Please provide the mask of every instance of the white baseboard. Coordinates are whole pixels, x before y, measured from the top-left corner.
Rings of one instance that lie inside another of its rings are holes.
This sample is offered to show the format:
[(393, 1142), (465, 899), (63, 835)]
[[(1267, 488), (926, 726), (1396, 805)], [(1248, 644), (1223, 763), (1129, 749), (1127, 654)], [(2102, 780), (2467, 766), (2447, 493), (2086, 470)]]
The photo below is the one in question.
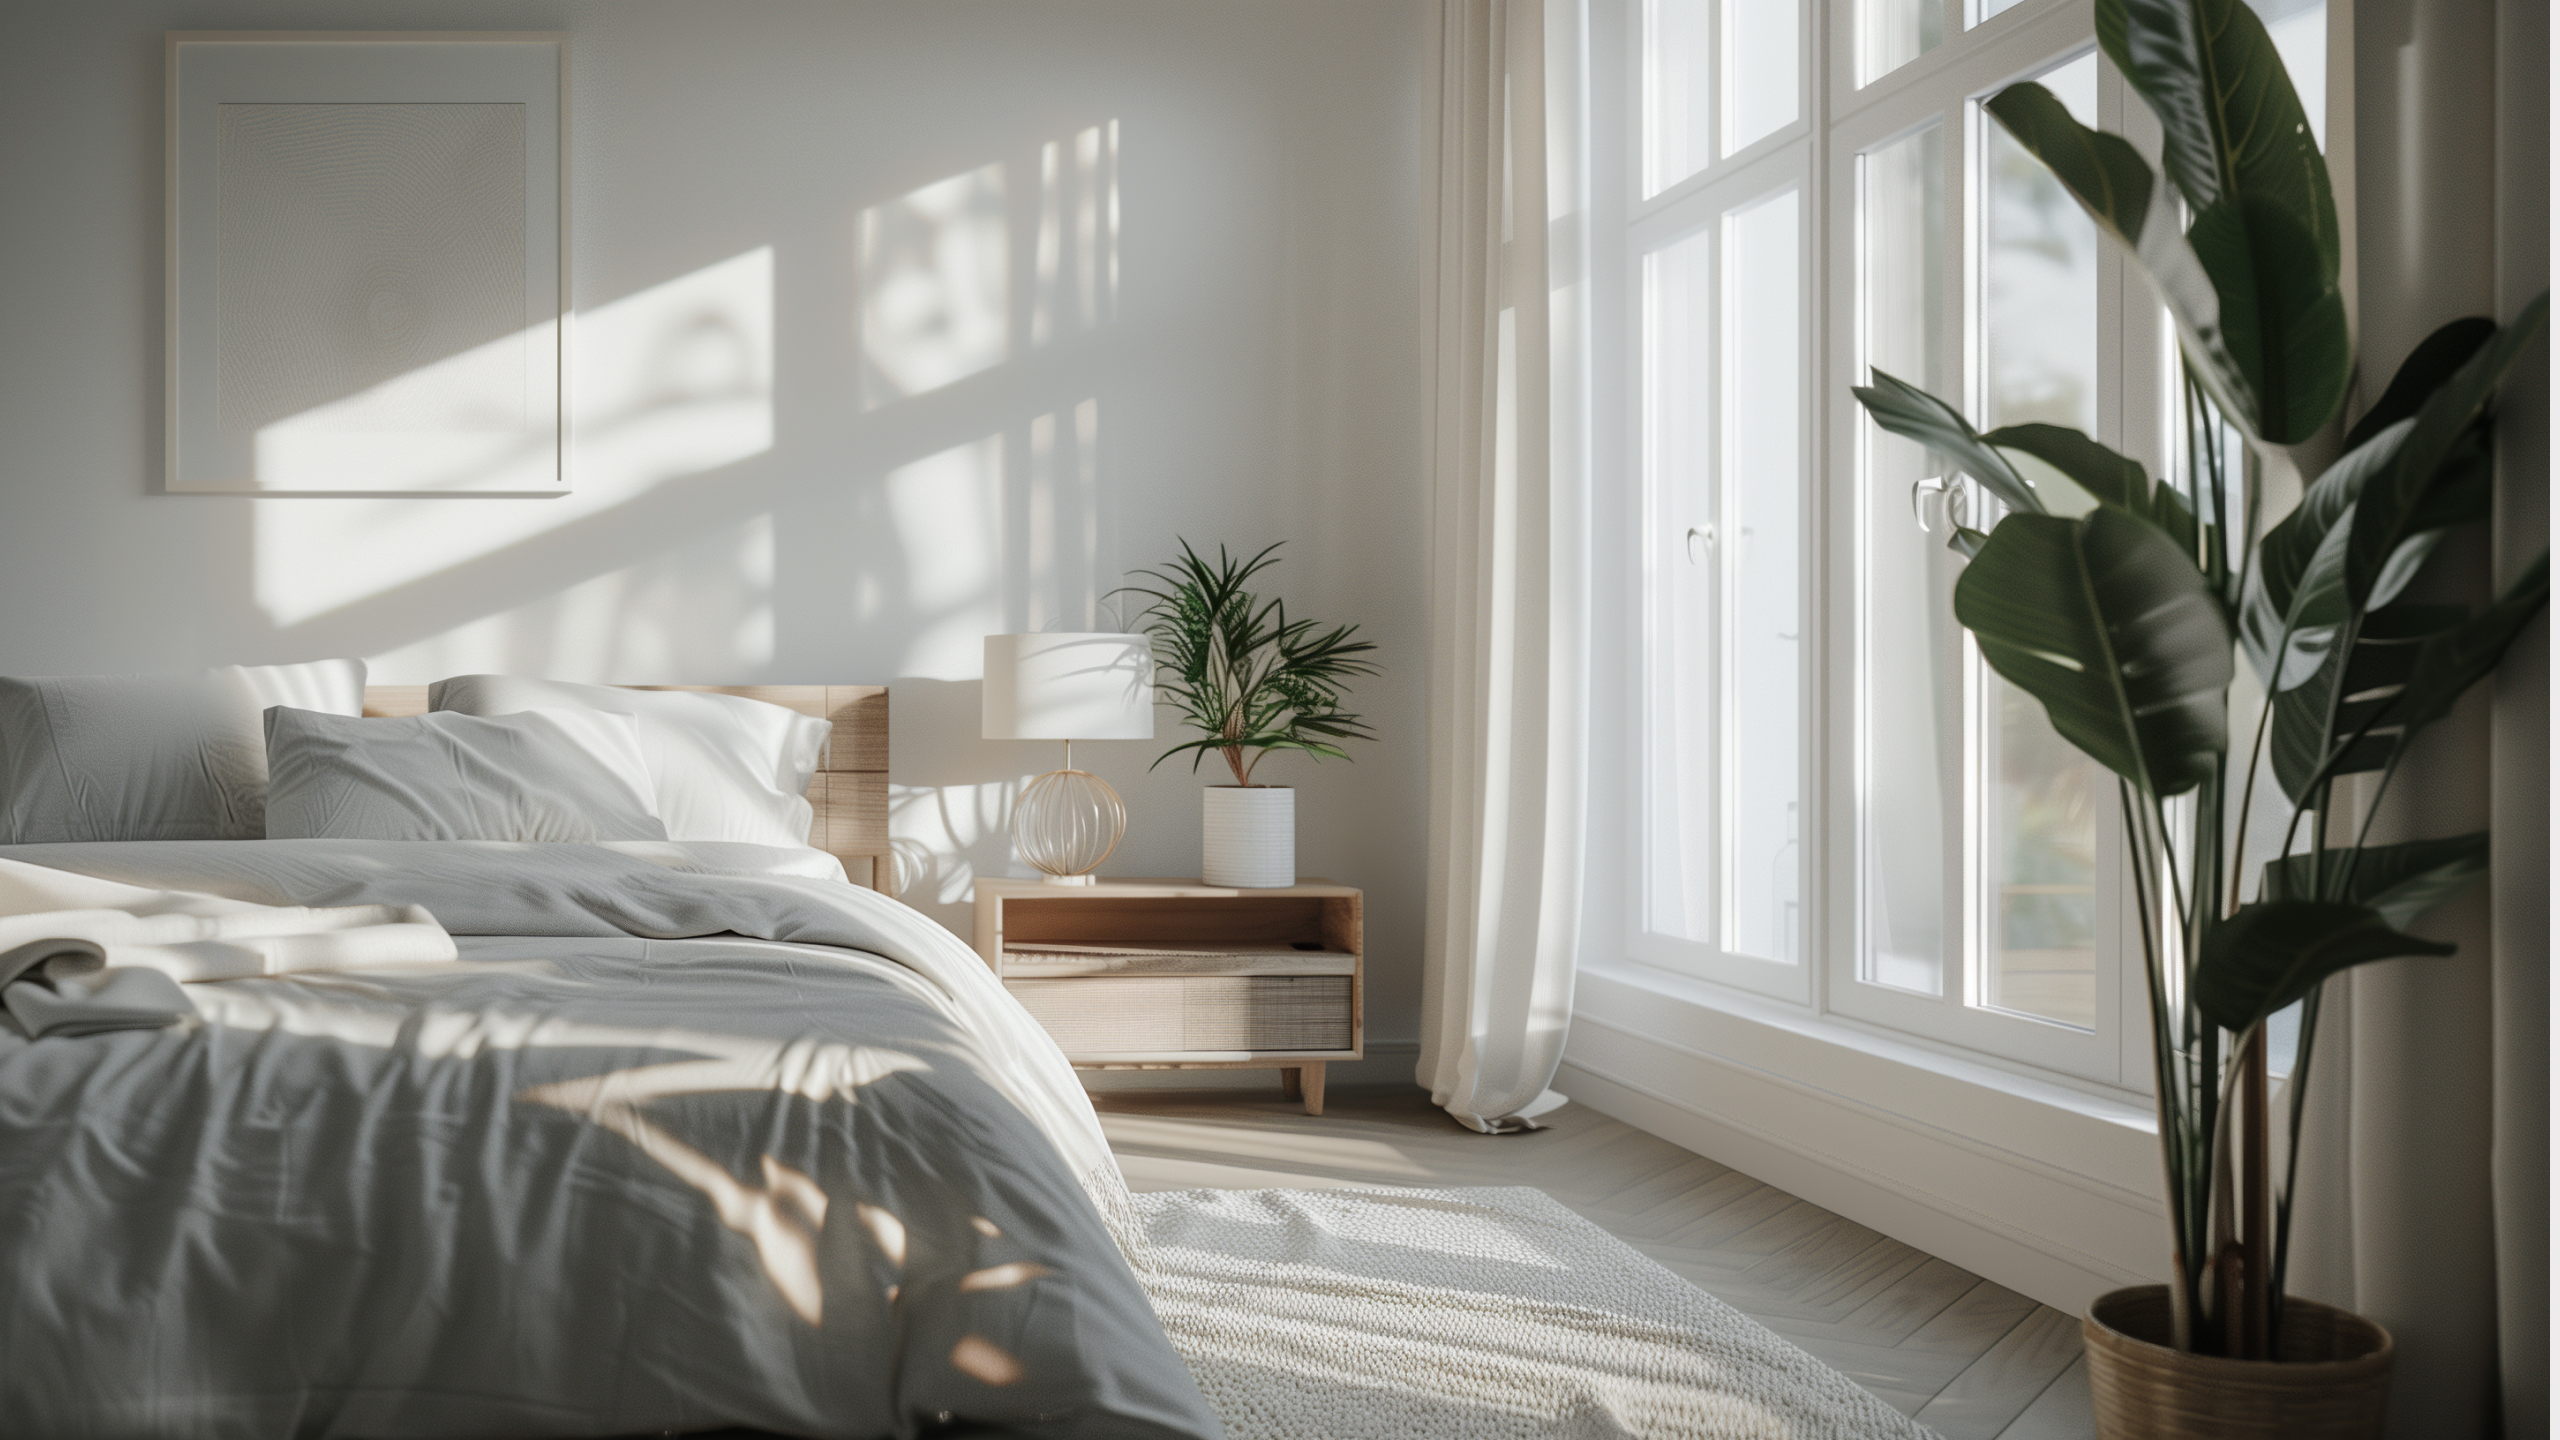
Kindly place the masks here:
[[(1078, 1074), (1088, 1092), (1148, 1089), (1278, 1089), (1279, 1078), (1277, 1067), (1262, 1069), (1134, 1070), (1078, 1070)], [(1356, 1085), (1395, 1083), (1413, 1085), (1419, 1046), (1416, 1040), (1367, 1040), (1362, 1060), (1326, 1062), (1327, 1089)]]

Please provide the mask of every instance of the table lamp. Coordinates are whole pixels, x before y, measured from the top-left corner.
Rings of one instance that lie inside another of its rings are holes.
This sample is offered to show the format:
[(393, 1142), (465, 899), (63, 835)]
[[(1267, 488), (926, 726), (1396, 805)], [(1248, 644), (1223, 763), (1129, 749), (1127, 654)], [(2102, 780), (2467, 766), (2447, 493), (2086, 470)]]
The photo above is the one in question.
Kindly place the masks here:
[(1020, 855), (1052, 885), (1091, 885), (1094, 871), (1115, 849), (1125, 831), (1126, 811), (1120, 796), (1101, 778), (1072, 766), (1074, 740), (1153, 739), (1153, 658), (1144, 635), (1099, 633), (1040, 633), (986, 636), (981, 734), (988, 739), (1057, 739), (1065, 744), (1063, 767), (1033, 779), (1016, 802), (1011, 831)]

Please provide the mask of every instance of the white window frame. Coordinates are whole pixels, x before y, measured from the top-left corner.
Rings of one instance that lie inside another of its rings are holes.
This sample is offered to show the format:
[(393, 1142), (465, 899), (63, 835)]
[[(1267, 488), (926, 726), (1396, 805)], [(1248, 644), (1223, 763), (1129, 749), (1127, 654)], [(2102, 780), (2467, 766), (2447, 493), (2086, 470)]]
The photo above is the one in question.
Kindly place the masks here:
[[(1978, 420), (1985, 393), (1978, 266), (1984, 189), (1976, 184), (1990, 122), (1978, 103), (2004, 86), (2095, 48), (2092, 0), (2029, 0), (1967, 29), (1982, 0), (1948, 0), (1947, 39), (1867, 88), (1855, 88), (1854, 0), (1800, 0), (1798, 121), (1647, 199), (1642, 194), (1643, 0), (1588, 0), (1592, 152), (1589, 185), (1595, 314), (1628, 318), (1594, 327), (1595, 578), (1621, 589), (1594, 613), (1623, 613), (1616, 663), (1597, 674), (1629, 703), (1595, 706), (1595, 742), (1621, 745), (1626, 802), (1596, 811), (1626, 858), (1613, 884), (1596, 868), (1592, 895), (1617, 918), (1595, 929), (1617, 956), (1802, 1006), (1823, 1019), (2124, 1093), (2148, 1092), (2141, 968), (2112, 800), (2100, 792), (2099, 1018), (2094, 1033), (1982, 1007), (1982, 883), (1968, 878), (1964, 946), (1951, 946), (1937, 997), (1864, 983), (1859, 803), (1863, 740), (1861, 508), (1892, 499), (1869, 494), (1863, 453), (1871, 426), (1849, 392), (1866, 378), (1860, 347), (1857, 157), (1937, 119), (1948, 137), (1951, 309), (1943, 371), (1963, 381), (1951, 400)], [(1776, 964), (1647, 931), (1647, 843), (1656, 788), (1645, 782), (1652, 567), (1666, 562), (1644, 452), (1644, 256), (1792, 184), (1799, 192), (1805, 554), (1800, 563), (1804, 624), (1801, 879), (1805, 915), (1798, 964)], [(2114, 368), (2098, 398), (2096, 436), (2164, 474), (2169, 445), (2164, 329), (2145, 282), (2101, 245), (2099, 346)], [(2098, 124), (2150, 146), (2151, 117), (2103, 59), (2098, 65)], [(1976, 716), (1989, 680), (1973, 660)]]
[[(1713, 248), (1713, 341), (1707, 390), (1720, 410), (1727, 390), (1729, 217), (1791, 190), (1798, 196), (1798, 288), (1806, 301), (1798, 314), (1798, 449), (1810, 478), (1823, 413), (1816, 389), (1822, 273), (1820, 238), (1822, 201), (1812, 145), (1817, 127), (1814, 80), (1822, 49), (1813, 17), (1801, 14), (1798, 47), (1798, 119), (1646, 198), (1643, 111), (1645, 0), (1593, 0), (1591, 54), (1616, 56), (1624, 84), (1596, 76), (1594, 96), (1625, 96), (1626, 104), (1610, 108), (1604, 101), (1592, 119), (1596, 153), (1616, 153), (1620, 163), (1593, 165), (1595, 282), (1601, 305), (1620, 302), (1614, 347), (1605, 328), (1595, 357), (1601, 395), (1596, 412), (1625, 438), (1616, 473), (1630, 478), (1636, 533), (1619, 559), (1594, 573), (1627, 575), (1635, 587), (1625, 672), (1634, 679), (1632, 702), (1624, 707), (1626, 754), (1636, 757), (1634, 799), (1628, 808), (1625, 941), (1632, 958), (1803, 1005), (1813, 1001), (1813, 975), (1822, 952), (1818, 844), (1822, 757), (1817, 744), (1799, 749), (1798, 893), (1802, 901), (1798, 957), (1790, 964), (1647, 930), (1649, 867), (1644, 863), (1660, 787), (1649, 783), (1649, 658), (1661, 643), (1652, 607), (1645, 603), (1661, 567), (1678, 559), (1664, 549), (1663, 502), (1646, 451), (1643, 353), (1649, 343), (1649, 317), (1641, 315), (1648, 257), (1705, 231)], [(1799, 610), (1807, 660), (1799, 669), (1798, 712), (1810, 725), (1819, 712), (1818, 666), (1811, 659), (1820, 614), (1815, 555), (1810, 548), (1799, 558)], [(1721, 535), (1732, 535), (1728, 450), (1721, 436), (1710, 447), (1714, 514)], [(1720, 838), (1714, 882), (1719, 932), (1729, 932), (1727, 864)], [(1814, 484), (1804, 485), (1799, 534), (1817, 534), (1819, 507)], [(1730, 40), (1730, 6), (1768, 0), (1731, 0), (1713, 28), (1720, 70)], [(1707, 547), (1716, 589), (1725, 592), (1724, 544)], [(1720, 93), (1716, 101), (1716, 150), (1720, 151), (1731, 108)], [(1729, 703), (1721, 648), (1716, 659), (1716, 713)], [(1730, 767), (1721, 729), (1717, 738), (1717, 799)], [(1596, 148), (1622, 136), (1616, 152)]]

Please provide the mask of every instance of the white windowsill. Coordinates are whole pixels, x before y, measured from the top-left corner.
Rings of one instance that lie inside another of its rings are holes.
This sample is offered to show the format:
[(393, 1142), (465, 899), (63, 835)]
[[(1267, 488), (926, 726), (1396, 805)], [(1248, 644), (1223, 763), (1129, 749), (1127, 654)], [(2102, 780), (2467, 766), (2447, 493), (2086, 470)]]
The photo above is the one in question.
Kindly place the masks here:
[[(1577, 1019), (1764, 1072), (1781, 1081), (2038, 1165), (2054, 1167), (2098, 1183), (2113, 1183), (2140, 1200), (2156, 1204), (2156, 1117), (2146, 1097), (2102, 1095), (2096, 1087), (2026, 1074), (1841, 1019), (1635, 962), (1582, 965), (1579, 978), (1640, 993), (1646, 1002), (1640, 1011), (1576, 1005)], [(2131, 1174), (2116, 1163), (2129, 1156), (2138, 1162)]]
[(2163, 1221), (2155, 1122), (2147, 1099), (2030, 1075), (1639, 963), (1585, 964), (1580, 971), (1561, 1088), (1583, 1100), (1828, 1208), (2053, 1304), (2075, 1309), (2101, 1290), (2154, 1277)]

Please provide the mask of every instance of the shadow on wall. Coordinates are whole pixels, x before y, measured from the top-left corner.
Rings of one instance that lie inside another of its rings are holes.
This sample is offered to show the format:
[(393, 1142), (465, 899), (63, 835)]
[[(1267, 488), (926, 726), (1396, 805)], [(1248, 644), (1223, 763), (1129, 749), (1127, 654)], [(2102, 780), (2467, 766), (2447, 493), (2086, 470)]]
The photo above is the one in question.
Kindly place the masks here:
[(890, 805), (897, 891), (908, 903), (964, 933), (971, 927), (971, 888), (977, 874), (1002, 875), (1010, 871), (1012, 802), (1029, 777), (1058, 764), (1053, 742), (980, 740), (982, 682), (901, 677), (891, 689)]

